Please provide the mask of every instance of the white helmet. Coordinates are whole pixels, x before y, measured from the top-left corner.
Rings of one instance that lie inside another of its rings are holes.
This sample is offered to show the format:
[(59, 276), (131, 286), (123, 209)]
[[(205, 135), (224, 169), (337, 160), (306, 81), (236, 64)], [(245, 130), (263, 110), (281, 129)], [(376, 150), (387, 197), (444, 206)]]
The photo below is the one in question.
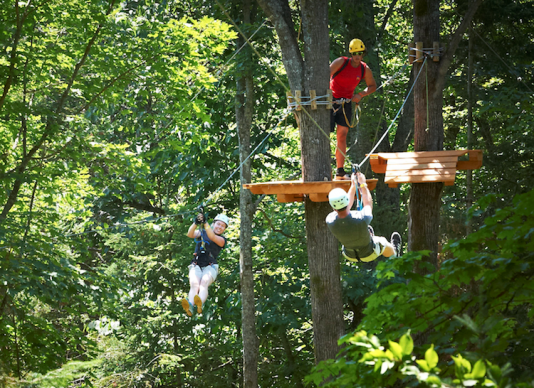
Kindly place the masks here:
[(349, 203), (349, 197), (346, 191), (340, 188), (335, 188), (330, 191), (330, 192), (328, 196), (329, 202), (332, 207), (337, 210), (347, 207)]
[(218, 221), (217, 220), (221, 221), (225, 223), (228, 228), (229, 224), (229, 219), (226, 215), (222, 214), (218, 214), (214, 219), (214, 221)]

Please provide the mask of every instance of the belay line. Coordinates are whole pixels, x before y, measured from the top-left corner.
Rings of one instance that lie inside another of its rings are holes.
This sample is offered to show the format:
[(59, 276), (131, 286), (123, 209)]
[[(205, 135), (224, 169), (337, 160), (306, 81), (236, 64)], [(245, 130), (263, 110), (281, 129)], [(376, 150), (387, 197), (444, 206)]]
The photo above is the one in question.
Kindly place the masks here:
[[(229, 176), (213, 193), (209, 195), (207, 200), (201, 204), (206, 207), (212, 200), (211, 198), (221, 190), (237, 171), (239, 171), (246, 161), (257, 152), (257, 151), (280, 125), (293, 111), (293, 109), (287, 109), (278, 122), (267, 134), (263, 139), (249, 154)], [(180, 216), (183, 216), (196, 213), (198, 208), (187, 210), (180, 212), (159, 217), (155, 219), (151, 216), (142, 220), (123, 223), (115, 223), (108, 228), (142, 224), (151, 221)], [(100, 231), (100, 229), (92, 229), (81, 232), (65, 235), (65, 237), (73, 237)]]
[[(259, 148), (291, 113), (299, 109), (300, 106), (306, 106), (314, 104), (321, 105), (330, 105), (334, 103), (340, 104), (352, 102), (348, 99), (332, 100), (330, 95), (314, 96), (316, 97), (300, 96), (298, 100), (290, 91), (288, 87), (283, 83), (275, 72), (268, 66), (267, 67), (274, 75), (277, 80), (294, 100), (288, 103), (288, 108), (276, 125), (267, 134), (264, 138), (216, 190), (208, 196), (208, 199), (201, 206), (206, 206), (211, 202), (213, 197), (217, 194), (244, 164)], [(360, 166), (365, 162), (383, 140), (397, 119), (413, 89), (422, 69), (426, 63), (426, 55), (423, 64), (412, 86), (399, 110), (392, 121), (390, 125), (381, 138), (359, 165)], [(263, 59), (251, 43), (249, 39), (245, 36), (220, 3), (216, 0), (223, 11), (245, 39), (246, 43), (250, 46), (259, 58)], [(144, 223), (154, 220), (151, 217), (143, 220), (125, 223), (115, 223), (113, 227), (125, 226)], [(160, 220), (166, 218), (186, 215), (196, 212), (196, 209), (163, 216), (156, 219)], [(304, 108), (303, 111), (328, 139), (331, 144), (331, 138)], [(388, 80), (377, 88), (377, 90), (389, 84), (396, 76), (402, 72), (407, 65), (404, 65), (401, 69)], [(66, 237), (76, 236), (99, 231), (94, 229), (88, 231), (67, 235)], [(350, 163), (350, 158), (335, 145), (336, 149), (340, 151)], [(266, 23), (263, 22), (253, 35)], [(243, 48), (244, 44), (232, 57)], [(300, 100), (305, 98), (305, 101)]]
[(401, 106), (390, 125), (384, 133), (380, 139), (375, 145), (373, 148), (362, 161), (359, 165), (361, 166), (369, 157), (376, 149), (378, 146), (383, 140), (397, 119), (400, 114), (414, 87), (420, 75), (423, 68), (425, 68), (427, 58), (425, 57), (424, 61), (408, 93)]

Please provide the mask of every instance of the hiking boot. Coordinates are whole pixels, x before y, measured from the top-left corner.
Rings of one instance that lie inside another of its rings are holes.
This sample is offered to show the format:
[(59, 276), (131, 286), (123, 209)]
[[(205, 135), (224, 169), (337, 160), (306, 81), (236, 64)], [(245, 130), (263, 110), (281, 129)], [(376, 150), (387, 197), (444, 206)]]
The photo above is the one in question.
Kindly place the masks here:
[(338, 168), (336, 174), (336, 175), (334, 178), (334, 180), (351, 180), (351, 179), (350, 175), (345, 172), (344, 168)]
[(395, 255), (396, 257), (400, 257), (402, 254), (402, 239), (399, 233), (397, 232), (393, 232), (391, 236), (391, 243), (393, 246), (395, 251)]
[(192, 316), (191, 307), (191, 306), (188, 300), (184, 298), (181, 302), (183, 308), (187, 314), (187, 315), (191, 317)]
[(197, 295), (195, 295), (194, 298), (194, 305), (196, 305), (197, 309), (197, 313), (200, 314), (202, 313), (202, 303), (201, 298)]
[(370, 225), (368, 225), (368, 229), (371, 236), (375, 236), (373, 227)]

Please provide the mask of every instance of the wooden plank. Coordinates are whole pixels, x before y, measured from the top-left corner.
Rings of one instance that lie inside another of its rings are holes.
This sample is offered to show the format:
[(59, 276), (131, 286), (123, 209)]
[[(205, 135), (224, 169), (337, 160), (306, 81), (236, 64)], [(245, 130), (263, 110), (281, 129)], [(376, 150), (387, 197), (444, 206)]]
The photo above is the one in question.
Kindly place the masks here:
[[(288, 202), (303, 201), (304, 196), (308, 195), (312, 201), (319, 202), (326, 202), (328, 193), (334, 188), (339, 187), (347, 191), (350, 189), (351, 182), (347, 180), (342, 181), (321, 181), (313, 182), (291, 181), (256, 183), (244, 184), (243, 187), (250, 190), (254, 194), (276, 194), (278, 202)], [(368, 188), (371, 190), (376, 189), (377, 179), (367, 179)]]
[(317, 109), (316, 92), (315, 90), (310, 90), (310, 94), (311, 108), (312, 110), (316, 110)]
[(382, 158), (377, 154), (371, 154), (369, 159), (372, 171), (376, 173), (384, 173), (386, 172), (387, 164), (387, 160), (383, 158)]
[(433, 53), (432, 58), (434, 62), (439, 62), (440, 58), (439, 47), (439, 42), (433, 42)]
[(441, 175), (417, 175), (411, 176), (407, 180), (405, 176), (385, 179), (385, 183), (392, 187), (396, 187), (400, 183), (414, 183), (437, 182), (444, 182), (447, 186), (447, 183), (454, 183), (455, 178), (455, 174), (445, 177)]
[(379, 158), (387, 160), (392, 159), (410, 158), (429, 157), (436, 157), (457, 156), (461, 156), (467, 154), (471, 150), (445, 150), (441, 151), (428, 151), (410, 152), (388, 153), (381, 153), (371, 154), (371, 156), (375, 155)]
[(423, 60), (423, 42), (416, 42), (416, 62), (422, 62)]
[(324, 106), (326, 106), (326, 109), (332, 109), (333, 93), (331, 89), (328, 89), (327, 92), (328, 97), (327, 98), (328, 103)]
[(455, 168), (449, 169), (430, 169), (416, 170), (412, 170), (386, 171), (386, 177), (390, 177), (393, 176), (397, 177), (406, 176), (409, 180), (408, 176), (423, 175), (444, 175), (442, 176), (454, 175), (457, 173)]
[(449, 162), (445, 163), (432, 163), (416, 164), (418, 163), (400, 164), (388, 165), (386, 173), (390, 171), (405, 171), (414, 170), (437, 169), (452, 169), (456, 170), (456, 162)]
[(454, 163), (455, 165), (458, 160), (458, 156), (446, 156), (441, 158), (433, 157), (407, 158), (395, 159), (391, 159), (386, 162), (388, 166), (417, 164), (436, 163)]
[(308, 195), (311, 201), (316, 202), (327, 202), (328, 200), (328, 193), (313, 193)]
[(402, 183), (408, 183), (415, 179), (418, 180), (422, 177), (429, 176), (427, 177), (432, 177), (433, 180), (442, 178), (447, 180), (455, 177), (455, 171), (447, 170), (437, 171), (422, 173), (421, 174), (415, 173), (411, 173), (415, 171), (410, 171), (410, 174), (403, 174), (387, 173), (385, 179), (391, 180), (392, 178), (395, 182)]
[(459, 170), (473, 170), (481, 168), (482, 164), (482, 160), (477, 160), (473, 161), (458, 161), (457, 168)]
[(298, 202), (302, 202), (304, 201), (304, 197), (303, 195), (285, 194), (278, 194), (277, 197), (277, 201), (281, 203)]
[(293, 96), (291, 92), (292, 91), (287, 91), (286, 94), (288, 102), (288, 108), (292, 108), (291, 105), (294, 101)]
[(469, 150), (468, 153), (469, 160), (459, 160), (458, 162), (457, 169), (460, 170), (468, 170), (479, 169), (482, 165), (483, 159), (483, 155), (482, 150)]

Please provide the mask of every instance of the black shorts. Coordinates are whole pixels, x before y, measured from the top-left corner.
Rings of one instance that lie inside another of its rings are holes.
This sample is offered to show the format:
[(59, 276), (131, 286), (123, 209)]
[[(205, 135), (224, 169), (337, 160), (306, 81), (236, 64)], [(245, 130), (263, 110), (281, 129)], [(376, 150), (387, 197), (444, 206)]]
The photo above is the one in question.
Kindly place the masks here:
[(352, 118), (352, 114), (353, 110), (352, 106), (352, 102), (348, 103), (345, 103), (342, 105), (334, 103), (331, 112), (330, 132), (334, 132), (336, 128), (336, 124), (347, 127), (350, 127), (350, 122)]

